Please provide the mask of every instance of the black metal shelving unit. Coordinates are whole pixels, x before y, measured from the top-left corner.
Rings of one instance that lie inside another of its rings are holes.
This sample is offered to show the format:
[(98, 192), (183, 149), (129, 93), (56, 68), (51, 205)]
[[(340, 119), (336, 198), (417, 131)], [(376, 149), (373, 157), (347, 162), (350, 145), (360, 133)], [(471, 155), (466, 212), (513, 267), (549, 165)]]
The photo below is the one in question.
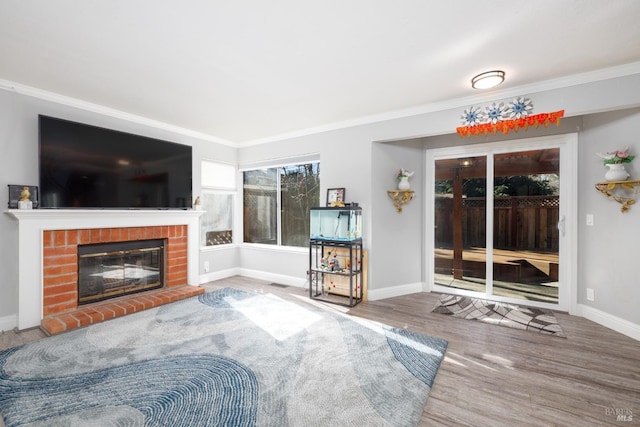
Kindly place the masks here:
[[(362, 238), (350, 241), (340, 241), (324, 239), (310, 239), (309, 258), (309, 298), (352, 308), (363, 300), (363, 255)], [(347, 295), (344, 295), (344, 291), (336, 289), (331, 289), (331, 280), (333, 278), (347, 278), (349, 283)], [(341, 253), (339, 258), (346, 264), (337, 268), (328, 259), (329, 253), (335, 254), (338, 249)]]

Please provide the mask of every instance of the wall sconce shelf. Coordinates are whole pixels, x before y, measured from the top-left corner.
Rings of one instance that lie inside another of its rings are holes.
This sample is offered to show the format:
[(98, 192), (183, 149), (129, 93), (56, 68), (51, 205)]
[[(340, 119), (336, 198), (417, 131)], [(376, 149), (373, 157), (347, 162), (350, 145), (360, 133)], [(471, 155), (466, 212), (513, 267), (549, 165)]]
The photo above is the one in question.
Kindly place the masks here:
[(627, 212), (631, 205), (635, 204), (635, 197), (640, 191), (640, 180), (630, 180), (626, 181), (620, 181), (600, 182), (595, 184), (596, 189), (607, 197), (621, 204), (621, 212)]
[(388, 197), (393, 201), (394, 206), (397, 210), (398, 213), (401, 213), (404, 205), (414, 199), (415, 191), (411, 190), (387, 190)]

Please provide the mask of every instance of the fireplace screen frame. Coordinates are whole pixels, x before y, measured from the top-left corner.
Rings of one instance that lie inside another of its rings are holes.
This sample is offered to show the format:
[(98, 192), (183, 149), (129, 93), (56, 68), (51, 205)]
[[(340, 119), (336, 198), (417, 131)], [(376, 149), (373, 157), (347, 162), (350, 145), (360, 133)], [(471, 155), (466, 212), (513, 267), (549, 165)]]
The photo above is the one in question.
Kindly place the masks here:
[(166, 251), (167, 243), (166, 239), (140, 240), (78, 245), (78, 281), (77, 286), (78, 306), (136, 293), (164, 287), (165, 283), (166, 257)]

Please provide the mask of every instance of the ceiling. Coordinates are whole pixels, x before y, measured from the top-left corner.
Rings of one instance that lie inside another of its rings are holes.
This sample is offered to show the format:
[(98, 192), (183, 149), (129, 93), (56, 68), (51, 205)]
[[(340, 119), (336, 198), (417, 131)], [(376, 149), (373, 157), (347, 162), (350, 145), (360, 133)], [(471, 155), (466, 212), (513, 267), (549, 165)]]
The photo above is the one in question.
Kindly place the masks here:
[(185, 3), (172, 0), (1, 0), (0, 5), (0, 88), (60, 95), (110, 111), (171, 126), (216, 141), (238, 145), (255, 143), (320, 130), (411, 114), (443, 105), (464, 105), (482, 94), (470, 87), (470, 78), (481, 72), (500, 68), (506, 72), (506, 80), (495, 93), (547, 82), (572, 82), (568, 77), (640, 62), (640, 0), (539, 0), (534, 2), (492, 1), (356, 0), (303, 1), (299, 0), (191, 0)]

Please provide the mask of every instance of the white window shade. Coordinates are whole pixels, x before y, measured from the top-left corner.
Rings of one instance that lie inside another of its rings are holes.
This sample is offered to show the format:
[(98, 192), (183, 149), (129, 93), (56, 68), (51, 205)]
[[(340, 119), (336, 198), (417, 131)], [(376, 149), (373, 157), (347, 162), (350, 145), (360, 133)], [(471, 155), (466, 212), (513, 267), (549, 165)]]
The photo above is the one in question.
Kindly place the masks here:
[(236, 168), (232, 165), (208, 161), (205, 160), (201, 162), (201, 183), (203, 187), (233, 190), (236, 190)]
[(262, 161), (242, 163), (239, 166), (239, 171), (243, 172), (246, 171), (279, 167), (312, 163), (316, 163), (320, 161), (320, 153), (312, 153), (308, 154), (290, 157), (274, 159), (270, 159)]

